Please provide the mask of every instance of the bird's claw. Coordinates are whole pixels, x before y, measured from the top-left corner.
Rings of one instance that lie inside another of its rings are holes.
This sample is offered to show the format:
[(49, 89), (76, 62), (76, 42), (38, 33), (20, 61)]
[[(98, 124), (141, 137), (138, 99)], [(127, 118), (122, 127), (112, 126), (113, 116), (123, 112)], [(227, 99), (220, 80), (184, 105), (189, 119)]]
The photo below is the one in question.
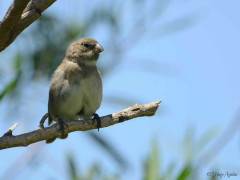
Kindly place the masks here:
[(94, 124), (96, 120), (97, 124), (97, 128), (99, 132), (99, 128), (101, 128), (101, 120), (98, 114), (96, 113), (94, 113), (93, 116), (93, 122)]
[(68, 127), (67, 123), (63, 120), (59, 118), (58, 121), (59, 125), (59, 129), (61, 133), (61, 137), (59, 138), (64, 139), (68, 136), (68, 133), (65, 133), (65, 129), (64, 126)]

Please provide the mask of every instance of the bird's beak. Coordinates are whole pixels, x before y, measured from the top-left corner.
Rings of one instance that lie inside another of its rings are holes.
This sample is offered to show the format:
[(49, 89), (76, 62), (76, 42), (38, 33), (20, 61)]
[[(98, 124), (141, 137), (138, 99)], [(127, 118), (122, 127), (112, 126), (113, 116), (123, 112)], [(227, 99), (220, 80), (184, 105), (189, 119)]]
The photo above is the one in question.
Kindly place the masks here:
[(97, 44), (95, 48), (95, 51), (98, 53), (100, 53), (104, 51), (104, 50), (101, 45)]

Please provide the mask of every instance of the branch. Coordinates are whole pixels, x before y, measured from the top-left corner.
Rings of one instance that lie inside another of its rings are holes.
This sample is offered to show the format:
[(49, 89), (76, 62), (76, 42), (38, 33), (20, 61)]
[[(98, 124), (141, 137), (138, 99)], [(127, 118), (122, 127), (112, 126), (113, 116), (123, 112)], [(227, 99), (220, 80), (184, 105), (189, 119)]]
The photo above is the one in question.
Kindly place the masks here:
[[(57, 137), (61, 137), (61, 132), (59, 131), (59, 127), (60, 128), (58, 123), (55, 123), (55, 124), (51, 126), (46, 128), (40, 129), (27, 133), (15, 136), (11, 135), (6, 135), (6, 134), (0, 138), (0, 150), (14, 147), (25, 146), (41, 141)], [(110, 126), (119, 123), (139, 117), (146, 116), (153, 116), (156, 112), (161, 101), (156, 101), (151, 103), (140, 105), (136, 105), (115, 113), (101, 117), (101, 122), (102, 128)], [(64, 131), (70, 133), (70, 132), (79, 131), (85, 131), (89, 130), (96, 129), (96, 123), (91, 119), (89, 120), (69, 120), (65, 121), (66, 126), (65, 127)], [(10, 129), (13, 130), (13, 128)]]
[(12, 43), (21, 32), (40, 17), (42, 12), (54, 3), (57, 0), (14, 0), (8, 11), (3, 19), (0, 23), (0, 52), (2, 51)]

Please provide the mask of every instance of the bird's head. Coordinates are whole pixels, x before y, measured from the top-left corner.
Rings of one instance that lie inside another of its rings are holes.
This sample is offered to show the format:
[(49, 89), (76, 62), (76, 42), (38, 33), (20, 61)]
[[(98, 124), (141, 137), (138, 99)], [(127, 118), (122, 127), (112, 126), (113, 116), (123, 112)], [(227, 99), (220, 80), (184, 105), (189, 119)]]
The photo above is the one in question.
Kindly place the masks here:
[(100, 53), (104, 50), (99, 43), (95, 40), (91, 38), (82, 38), (82, 39), (75, 41), (69, 46), (66, 53), (66, 57), (71, 60), (73, 60), (79, 63), (87, 64), (92, 65), (96, 64), (96, 62), (98, 58)]

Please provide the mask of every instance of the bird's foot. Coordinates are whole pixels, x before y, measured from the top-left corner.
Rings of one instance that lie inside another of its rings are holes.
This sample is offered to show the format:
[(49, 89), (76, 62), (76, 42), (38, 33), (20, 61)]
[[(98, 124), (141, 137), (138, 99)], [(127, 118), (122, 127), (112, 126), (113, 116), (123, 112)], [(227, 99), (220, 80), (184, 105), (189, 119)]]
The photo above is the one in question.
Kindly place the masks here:
[(94, 124), (96, 120), (97, 123), (98, 132), (100, 127), (101, 129), (101, 120), (98, 114), (96, 113), (93, 114), (93, 120), (92, 118)]
[(59, 118), (58, 119), (59, 126), (60, 128), (59, 129), (61, 133), (61, 137), (59, 138), (64, 139), (68, 137), (68, 133), (65, 132), (65, 127), (64, 126), (68, 127), (67, 123), (63, 120)]

